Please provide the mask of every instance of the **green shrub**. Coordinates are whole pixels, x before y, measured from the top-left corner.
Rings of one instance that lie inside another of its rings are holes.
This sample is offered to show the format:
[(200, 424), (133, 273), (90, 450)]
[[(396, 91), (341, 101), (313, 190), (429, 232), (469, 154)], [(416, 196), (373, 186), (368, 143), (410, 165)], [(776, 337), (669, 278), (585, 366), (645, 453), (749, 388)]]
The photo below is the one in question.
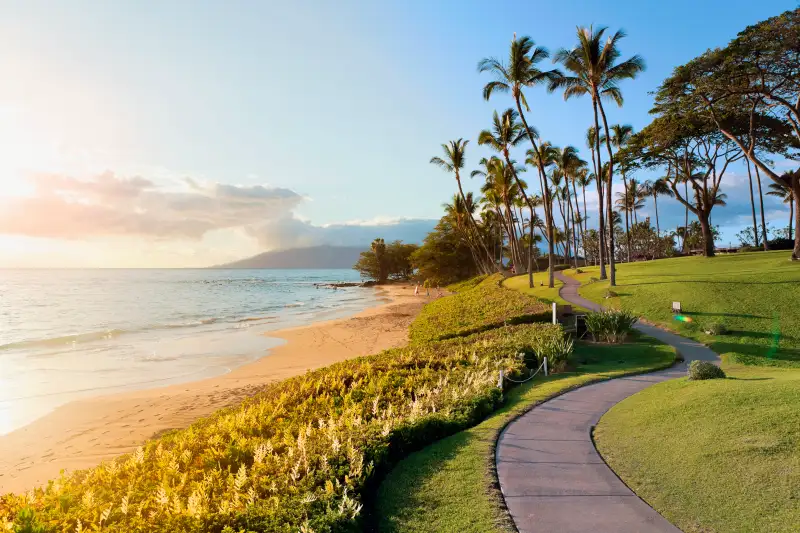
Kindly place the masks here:
[(556, 271), (563, 271), (572, 268), (572, 266), (568, 264), (557, 264), (559, 265), (554, 265), (553, 270)]
[(726, 376), (723, 370), (714, 364), (704, 361), (695, 360), (690, 363), (688, 371), (689, 379), (694, 380), (720, 379), (724, 379)]
[(592, 335), (595, 341), (614, 343), (623, 343), (632, 330), (634, 325), (638, 319), (635, 315), (627, 311), (615, 310), (606, 310), (608, 311), (594, 312), (587, 314), (586, 319), (586, 325), (588, 330)]
[(576, 274), (582, 274), (585, 272), (582, 269), (578, 268), (576, 270)]
[(595, 277), (590, 277), (590, 283), (595, 283), (600, 281), (599, 278)]
[(500, 285), (502, 275), (494, 273), (473, 288), (428, 303), (419, 314), (409, 328), (410, 339), (414, 343), (428, 342), (472, 334), (506, 325), (548, 321), (551, 312), (547, 305), (532, 297), (519, 291), (508, 289)]
[(240, 531), (293, 533), (312, 530), (318, 533), (362, 531), (361, 509), (391, 466), (400, 459), (434, 441), (476, 424), (500, 405), (503, 397), (496, 384), (501, 369), (510, 377), (522, 378), (529, 373), (518, 352), (533, 351), (564, 336), (559, 325), (540, 324), (513, 326), (437, 343), (410, 346), (343, 362), (277, 383), (236, 407), (222, 410), (183, 429), (149, 441), (133, 453), (108, 461), (92, 469), (62, 475), (60, 479), (25, 495), (0, 496), (0, 524), (11, 524), (12, 530), (30, 533), (46, 533), (100, 530), (115, 533), (140, 531), (169, 533)]
[(611, 290), (607, 290), (605, 296), (606, 300), (607, 299), (618, 297), (618, 294), (615, 292)]
[(543, 361), (547, 356), (549, 370), (552, 372), (559, 372), (566, 371), (570, 365), (574, 347), (574, 340), (570, 337), (563, 336), (559, 337), (551, 337), (547, 339), (543, 339), (535, 350), (536, 359), (540, 365)]
[(489, 276), (485, 275), (479, 275), (447, 286), (445, 289), (449, 292), (455, 293), (465, 291), (473, 288), (479, 284)]
[(715, 336), (720, 335), (726, 335), (729, 331), (727, 327), (724, 322), (718, 321), (710, 324), (706, 327), (705, 332), (706, 334)]

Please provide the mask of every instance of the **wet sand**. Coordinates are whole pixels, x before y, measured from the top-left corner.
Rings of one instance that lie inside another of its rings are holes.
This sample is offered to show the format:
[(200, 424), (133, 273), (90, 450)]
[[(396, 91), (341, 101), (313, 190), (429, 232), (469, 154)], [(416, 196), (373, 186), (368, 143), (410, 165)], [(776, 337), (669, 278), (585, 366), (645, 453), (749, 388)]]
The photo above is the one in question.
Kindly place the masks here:
[(257, 392), (264, 385), (347, 359), (405, 345), (408, 339), (408, 326), (428, 299), (414, 296), (411, 285), (393, 285), (379, 289), (386, 298), (386, 303), (366, 310), (352, 317), (272, 332), (268, 336), (284, 339), (286, 343), (269, 351), (269, 355), (222, 376), (195, 382), (94, 398), (70, 403), (24, 427), (0, 438), (0, 493), (26, 491), (57, 477), (62, 469), (73, 470), (93, 467), (104, 460), (132, 451), (147, 439), (171, 429), (181, 428), (221, 408), (235, 404)]

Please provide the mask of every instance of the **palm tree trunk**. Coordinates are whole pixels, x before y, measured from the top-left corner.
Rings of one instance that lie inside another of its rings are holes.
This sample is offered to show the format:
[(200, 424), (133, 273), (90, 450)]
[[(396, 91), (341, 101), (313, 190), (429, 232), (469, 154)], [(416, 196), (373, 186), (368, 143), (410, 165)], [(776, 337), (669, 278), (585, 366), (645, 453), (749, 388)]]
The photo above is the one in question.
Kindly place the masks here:
[(603, 180), (601, 175), (602, 171), (599, 137), (598, 107), (597, 100), (593, 97), (594, 122), (595, 126), (595, 147), (592, 149), (593, 153), (593, 163), (596, 152), (597, 163), (595, 169), (595, 178), (598, 194), (598, 221), (599, 244), (598, 248), (600, 268), (600, 280), (606, 280), (607, 276), (604, 259), (605, 237), (604, 225), (605, 223), (603, 209)]
[(657, 194), (653, 194), (655, 212), (657, 229), (657, 234), (659, 238), (660, 236), (660, 230), (659, 219), (657, 203)]
[(575, 201), (575, 208), (577, 212), (577, 219), (579, 227), (580, 237), (583, 250), (584, 262), (584, 266), (586, 263), (585, 238), (585, 234), (583, 217), (580, 211), (580, 205), (576, 187), (574, 179), (572, 182), (573, 194)]
[(605, 113), (598, 95), (597, 103), (603, 122), (604, 128), (606, 135), (606, 145), (609, 158), (608, 176), (607, 185), (608, 195), (606, 199), (606, 204), (608, 212), (609, 228), (609, 246), (610, 252), (609, 256), (610, 286), (616, 286), (615, 242), (612, 213), (613, 215), (611, 198), (613, 181), (613, 154), (610, 142), (610, 134)]
[[(464, 194), (458, 171), (456, 170), (455, 176), (457, 181), (459, 192), (468, 215), (476, 239), (479, 243), (485, 255), (485, 259), (482, 263), (481, 269), (485, 271), (487, 274), (491, 272), (492, 268), (491, 263), (492, 263), (491, 259), (492, 255), (488, 250), (480, 235), (477, 224), (468, 208), (466, 198)], [(497, 272), (501, 271), (498, 267)], [(485, 262), (487, 258), (489, 262)]]
[(789, 201), (790, 207), (790, 213), (788, 229), (788, 236), (789, 240), (792, 240), (792, 226), (794, 215), (794, 204), (793, 197), (790, 197)]
[(624, 187), (625, 200), (627, 204), (625, 211), (626, 235), (627, 260), (630, 264), (631, 260), (631, 255), (630, 251), (631, 247), (630, 241), (629, 222), (630, 215), (629, 210), (632, 206), (631, 205), (632, 198), (630, 196), (630, 192), (628, 189), (628, 183), (626, 178), (626, 174), (622, 172)]
[(756, 167), (756, 175), (757, 179), (758, 189), (760, 200), (760, 208), (762, 231), (762, 237), (764, 250), (767, 251), (769, 250), (768, 238), (765, 221), (765, 216), (764, 212), (763, 199), (762, 187), (760, 177), (760, 172), (757, 165)]
[[(548, 288), (554, 288), (554, 267), (553, 256), (554, 252), (553, 235), (552, 204), (551, 205), (549, 191), (544, 182), (546, 176), (543, 165), (543, 161), (538, 161), (540, 185), (542, 189), (542, 194), (544, 202), (545, 216), (545, 223), (547, 232), (548, 250), (548, 267), (549, 271), (548, 280)], [(531, 130), (522, 111), (519, 94), (515, 94), (514, 97), (518, 113), (535, 152), (538, 152), (538, 148)], [(515, 178), (525, 201), (531, 210), (534, 207), (515, 173)]]
[(755, 242), (755, 246), (758, 247), (759, 245), (759, 235), (754, 198), (753, 185), (751, 166), (749, 159), (745, 158), (747, 166), (749, 182), (751, 206), (753, 222), (753, 227)]
[(534, 229), (534, 223), (535, 213), (532, 209), (530, 215), (529, 231), (528, 254), (528, 268), (529, 284), (529, 288), (533, 288), (534, 284), (532, 263), (533, 259), (533, 251)]
[(569, 185), (569, 179), (565, 184), (566, 191), (570, 217), (571, 221), (570, 227), (571, 226), (573, 245), (573, 257), (576, 270), (578, 267), (577, 263), (578, 257), (578, 246), (577, 235), (575, 227), (575, 215), (574, 208), (572, 202), (570, 190)]

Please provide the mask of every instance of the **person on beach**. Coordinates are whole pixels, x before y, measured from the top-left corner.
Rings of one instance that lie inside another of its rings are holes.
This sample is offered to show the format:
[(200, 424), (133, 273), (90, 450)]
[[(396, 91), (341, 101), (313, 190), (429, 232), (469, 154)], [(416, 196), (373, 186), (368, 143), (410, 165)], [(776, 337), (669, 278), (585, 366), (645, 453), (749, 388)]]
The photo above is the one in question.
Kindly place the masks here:
[(417, 282), (414, 291), (414, 295), (416, 298), (419, 294), (419, 282)]
[(437, 294), (437, 298), (440, 297), (442, 297), (443, 294), (441, 289), (438, 283), (437, 282), (436, 288)]

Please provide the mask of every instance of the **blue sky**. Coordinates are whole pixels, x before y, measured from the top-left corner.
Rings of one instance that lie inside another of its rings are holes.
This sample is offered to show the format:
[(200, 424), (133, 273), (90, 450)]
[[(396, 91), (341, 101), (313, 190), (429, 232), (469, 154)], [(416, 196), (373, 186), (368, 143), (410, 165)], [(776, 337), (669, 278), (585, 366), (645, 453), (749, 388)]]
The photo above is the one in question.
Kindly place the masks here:
[[(493, 110), (509, 107), (511, 99), (501, 95), (485, 103), (480, 90), (488, 78), (477, 73), (476, 64), (483, 56), (505, 56), (512, 34), (527, 35), (551, 50), (573, 45), (576, 25), (603, 25), (628, 31), (621, 47), (624, 58), (636, 52), (646, 58), (647, 72), (623, 86), (624, 108), (608, 108), (609, 122), (630, 123), (638, 130), (647, 124), (652, 91), (671, 70), (710, 47), (721, 46), (747, 25), (795, 7), (791, 1), (661, 2), (397, 2), (105, 2), (73, 0), (69, 2), (4, 2), (0, 9), (0, 142), (0, 177), (10, 203), (52, 191), (73, 199), (100, 175), (113, 176), (114, 185), (139, 175), (147, 200), (133, 207), (111, 195), (76, 202), (105, 202), (95, 221), (107, 232), (76, 225), (67, 232), (51, 206), (49, 219), (56, 228), (43, 228), (44, 223), (0, 225), (0, 250), (7, 250), (5, 266), (37, 265), (55, 255), (68, 266), (201, 266), (252, 254), (266, 249), (324, 242), (330, 234), (347, 241), (346, 227), (353, 227), (353, 240), (362, 240), (367, 226), (392, 237), (420, 238), (426, 225), (415, 222), (394, 224), (398, 219), (436, 219), (454, 190), (453, 179), (428, 163), (443, 141), (460, 137), (471, 138), (468, 169), (487, 153), (475, 143), (478, 132), (489, 124)], [(541, 89), (529, 92), (530, 120), (553, 144), (583, 146), (583, 136), (592, 116), (589, 100), (565, 101)], [(712, 217), (724, 227), (727, 241), (750, 209), (741, 167), (729, 177), (729, 206)], [(190, 202), (204, 231), (175, 227)], [(683, 212), (674, 201), (664, 200), (662, 225), (676, 225)], [(249, 198), (242, 227), (231, 221), (245, 195)], [(766, 212), (782, 225), (781, 206), (770, 200)], [(125, 222), (112, 212), (127, 209)]]

